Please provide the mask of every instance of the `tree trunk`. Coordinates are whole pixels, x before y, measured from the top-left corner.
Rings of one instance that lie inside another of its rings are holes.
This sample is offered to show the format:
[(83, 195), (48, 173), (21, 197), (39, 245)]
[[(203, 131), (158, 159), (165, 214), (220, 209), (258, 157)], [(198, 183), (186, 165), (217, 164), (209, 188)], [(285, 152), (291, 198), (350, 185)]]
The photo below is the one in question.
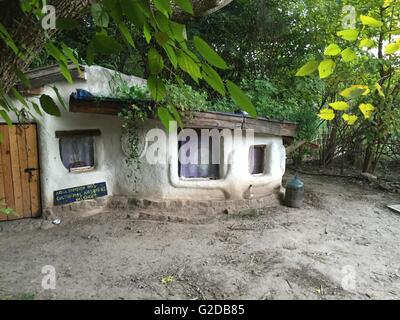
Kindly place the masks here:
[[(0, 40), (0, 55), (1, 59), (0, 72), (0, 84), (6, 92), (17, 82), (17, 78), (13, 70), (15, 66), (24, 71), (28, 68), (34, 58), (43, 48), (46, 39), (44, 30), (41, 27), (41, 23), (36, 21), (34, 17), (26, 15), (21, 11), (18, 5), (18, 0), (14, 4), (10, 6), (8, 0), (6, 5), (2, 3), (0, 7), (1, 15), (1, 21), (5, 26), (12, 38), (19, 48), (25, 47), (26, 57), (24, 60), (19, 59), (9, 48), (5, 46), (4, 42)], [(47, 3), (56, 7), (56, 18), (69, 18), (76, 19), (82, 16), (85, 8), (89, 5), (90, 0), (52, 0)], [(55, 31), (49, 32), (49, 36), (53, 35)]]

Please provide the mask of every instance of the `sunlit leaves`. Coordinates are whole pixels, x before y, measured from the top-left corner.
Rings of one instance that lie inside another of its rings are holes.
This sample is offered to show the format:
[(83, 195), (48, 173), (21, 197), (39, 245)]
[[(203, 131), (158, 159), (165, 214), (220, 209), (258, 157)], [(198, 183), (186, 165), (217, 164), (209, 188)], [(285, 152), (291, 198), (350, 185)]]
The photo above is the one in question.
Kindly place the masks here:
[(342, 115), (342, 119), (349, 125), (354, 125), (357, 120), (358, 120), (358, 116), (350, 114), (346, 114), (346, 113)]
[(324, 54), (324, 55), (329, 56), (336, 56), (340, 54), (342, 50), (337, 44), (331, 44), (325, 49)]
[(334, 71), (336, 64), (333, 59), (326, 59), (320, 63), (318, 67), (319, 73), (319, 75), (321, 79), (328, 78)]
[(331, 107), (335, 110), (340, 111), (344, 111), (349, 109), (349, 104), (347, 102), (341, 101), (336, 101), (338, 102), (330, 103), (329, 106)]
[(197, 36), (196, 35), (193, 39), (194, 45), (196, 49), (204, 58), (204, 59), (212, 65), (216, 67), (221, 69), (225, 69), (228, 67), (226, 63), (213, 48), (210, 47), (204, 40)]
[(302, 77), (310, 75), (319, 69), (318, 68), (320, 62), (315, 60), (308, 62), (297, 71), (296, 76), (298, 77)]
[(359, 35), (359, 31), (355, 29), (348, 29), (346, 30), (342, 30), (338, 32), (337, 31), (337, 35), (341, 37), (343, 39), (349, 41), (355, 41), (357, 40)]
[(237, 85), (230, 81), (227, 81), (226, 84), (227, 88), (235, 103), (250, 115), (250, 116), (254, 117), (258, 116), (255, 108), (249, 97), (240, 89)]
[(359, 108), (362, 113), (363, 114), (365, 119), (370, 119), (372, 115), (373, 111), (375, 111), (375, 107), (371, 104), (367, 104), (363, 103), (359, 105)]
[(387, 55), (391, 55), (395, 53), (399, 50), (400, 50), (400, 45), (396, 42), (397, 43), (392, 43), (388, 44), (385, 48), (385, 54)]
[(346, 49), (342, 51), (341, 55), (344, 62), (350, 62), (356, 59), (357, 57), (356, 52), (350, 48), (346, 48)]
[(362, 24), (366, 26), (374, 27), (375, 28), (379, 28), (383, 26), (383, 22), (378, 20), (374, 18), (369, 16), (361, 15), (360, 18)]
[(321, 109), (318, 115), (318, 117), (319, 117), (324, 120), (331, 121), (335, 118), (335, 114), (333, 110), (325, 108), (326, 109)]
[(355, 98), (362, 95), (366, 96), (367, 95), (370, 93), (370, 90), (368, 86), (364, 85), (354, 85), (340, 92), (340, 95), (346, 98), (350, 99)]
[(372, 48), (376, 46), (376, 44), (374, 40), (370, 39), (362, 39), (359, 44), (359, 48)]

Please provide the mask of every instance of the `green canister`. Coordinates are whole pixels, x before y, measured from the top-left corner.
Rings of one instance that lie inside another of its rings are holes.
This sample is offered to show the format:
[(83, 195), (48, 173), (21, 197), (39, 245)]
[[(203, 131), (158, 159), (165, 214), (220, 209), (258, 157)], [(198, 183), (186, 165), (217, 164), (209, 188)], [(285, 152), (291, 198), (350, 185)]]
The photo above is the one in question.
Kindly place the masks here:
[(295, 208), (299, 208), (302, 206), (304, 198), (304, 184), (296, 175), (293, 179), (288, 182), (286, 186), (285, 199), (285, 205), (289, 207)]

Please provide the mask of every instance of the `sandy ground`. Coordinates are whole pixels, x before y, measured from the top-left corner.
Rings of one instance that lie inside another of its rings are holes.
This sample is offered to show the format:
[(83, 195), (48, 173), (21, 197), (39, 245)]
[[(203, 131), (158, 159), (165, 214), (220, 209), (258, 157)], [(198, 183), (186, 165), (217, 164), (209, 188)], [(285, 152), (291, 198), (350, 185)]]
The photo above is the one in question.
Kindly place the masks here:
[[(388, 204), (400, 203), (399, 195), (383, 193), (372, 187), (341, 179), (303, 176), (307, 189), (306, 203), (302, 209), (292, 209), (281, 206), (257, 211), (245, 211), (238, 215), (221, 215), (206, 224), (165, 222), (135, 219), (127, 212), (104, 212), (94, 216), (69, 222), (65, 221), (59, 226), (49, 228), (39, 220), (28, 220), (0, 224), (0, 299), (256, 299), (400, 299), (400, 216), (384, 207)], [(53, 265), (56, 271), (56, 290), (44, 290), (41, 285), (43, 276), (41, 270), (44, 265)]]

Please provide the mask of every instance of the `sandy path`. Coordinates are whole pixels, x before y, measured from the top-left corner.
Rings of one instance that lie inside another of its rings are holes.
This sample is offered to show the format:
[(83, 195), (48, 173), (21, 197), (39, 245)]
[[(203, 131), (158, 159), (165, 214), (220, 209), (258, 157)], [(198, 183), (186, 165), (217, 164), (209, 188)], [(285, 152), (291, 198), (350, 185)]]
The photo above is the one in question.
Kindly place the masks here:
[[(207, 224), (197, 224), (136, 220), (128, 216), (126, 212), (105, 212), (95, 216), (72, 222), (65, 221), (62, 225), (48, 229), (38, 228), (40, 221), (27, 220), (0, 225), (0, 298), (49, 299), (148, 299), (198, 298), (262, 299), (400, 299), (400, 216), (385, 208), (386, 204), (400, 202), (398, 195), (386, 194), (372, 188), (333, 178), (305, 177), (307, 192), (306, 205), (300, 210), (278, 207), (269, 208), (258, 212), (244, 212), (240, 215), (221, 216)], [(56, 272), (56, 290), (43, 290), (41, 286), (42, 277), (41, 270), (44, 265), (54, 265)], [(172, 275), (174, 280), (168, 285), (161, 283), (162, 277)]]

